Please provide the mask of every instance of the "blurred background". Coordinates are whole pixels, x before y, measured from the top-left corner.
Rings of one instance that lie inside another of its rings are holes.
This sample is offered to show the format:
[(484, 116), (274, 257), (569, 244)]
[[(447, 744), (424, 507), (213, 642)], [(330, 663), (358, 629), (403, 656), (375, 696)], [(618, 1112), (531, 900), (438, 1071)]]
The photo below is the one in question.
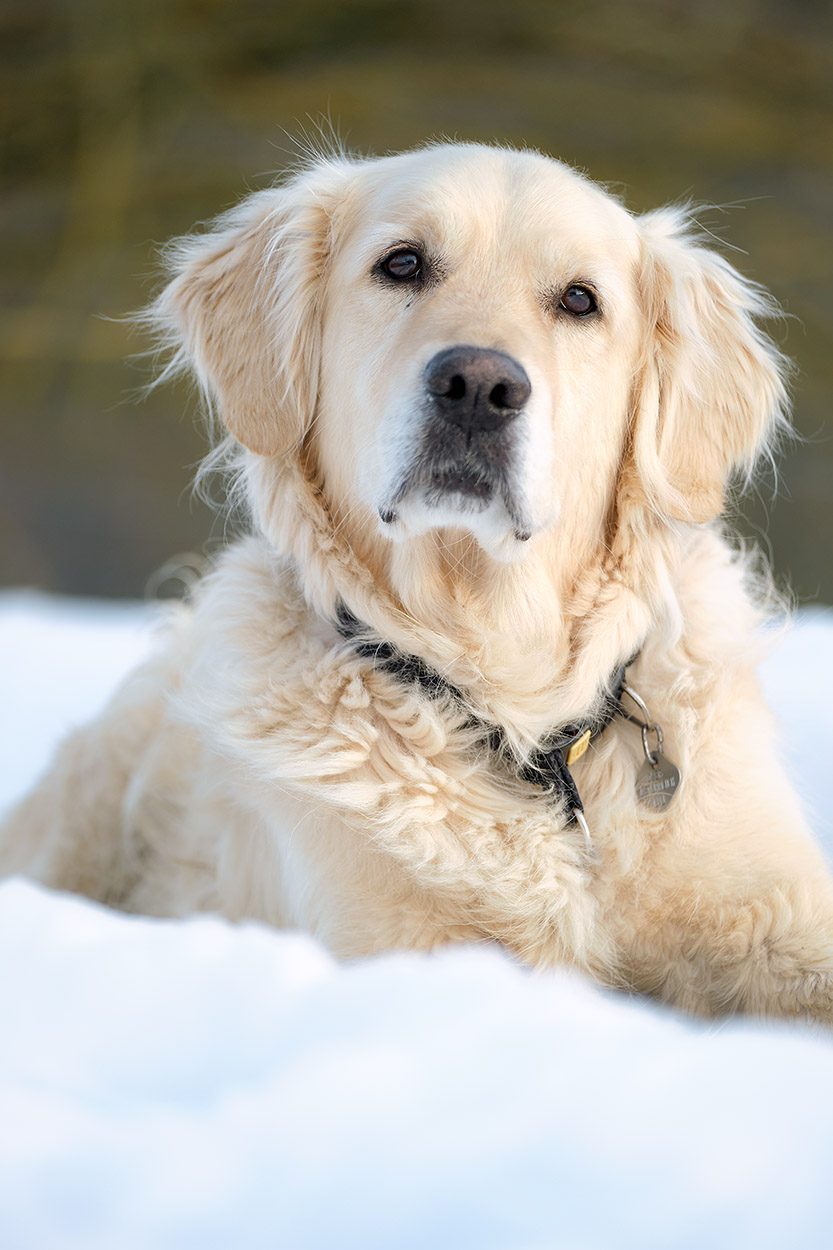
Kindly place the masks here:
[(0, 0), (0, 95), (3, 111), (0, 271), (0, 351), (3, 363), (0, 434), (0, 582), (82, 594), (140, 597), (156, 569), (178, 551), (204, 551), (221, 540), (223, 525), (190, 496), (193, 466), (207, 448), (188, 388), (167, 387), (136, 403), (132, 394), (149, 380), (148, 365), (129, 358), (147, 347), (120, 318), (144, 304), (155, 290), (157, 244), (223, 209), (294, 160), (294, 137), (329, 118), (350, 147), (381, 154), (437, 135), (538, 146), (612, 185), (636, 211), (684, 196), (722, 206), (706, 214), (710, 228), (734, 247), (733, 263), (770, 288), (791, 317), (776, 335), (797, 364), (796, 421), (801, 438), (781, 460), (777, 503), (770, 482), (742, 503), (738, 526), (763, 544), (801, 600), (833, 603), (833, 441), (828, 415), (833, 379), (833, 11), (829, 0), (194, 0)]

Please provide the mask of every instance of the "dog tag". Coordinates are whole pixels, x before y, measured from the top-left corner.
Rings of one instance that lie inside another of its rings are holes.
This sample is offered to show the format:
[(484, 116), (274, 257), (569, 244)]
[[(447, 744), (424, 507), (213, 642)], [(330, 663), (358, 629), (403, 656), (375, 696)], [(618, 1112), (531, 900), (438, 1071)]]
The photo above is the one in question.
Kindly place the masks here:
[(639, 800), (655, 812), (662, 812), (670, 806), (677, 792), (681, 779), (681, 773), (676, 765), (656, 750), (651, 759), (646, 759), (637, 776), (636, 787)]

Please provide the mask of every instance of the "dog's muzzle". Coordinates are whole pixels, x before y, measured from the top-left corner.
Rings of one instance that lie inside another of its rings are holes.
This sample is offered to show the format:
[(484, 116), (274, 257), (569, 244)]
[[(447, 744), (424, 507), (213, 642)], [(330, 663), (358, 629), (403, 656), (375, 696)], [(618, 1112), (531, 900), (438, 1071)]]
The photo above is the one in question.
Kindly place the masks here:
[(501, 506), (517, 539), (529, 538), (529, 528), (517, 479), (519, 448), (523, 442), (521, 418), (533, 392), (529, 377), (518, 361), (501, 351), (460, 344), (437, 352), (428, 362), (423, 373), (424, 390), (419, 430), (396, 488), (378, 510), (384, 524), (398, 520), (401, 506), (416, 499), (420, 508), (451, 518), (456, 515), (469, 518)]

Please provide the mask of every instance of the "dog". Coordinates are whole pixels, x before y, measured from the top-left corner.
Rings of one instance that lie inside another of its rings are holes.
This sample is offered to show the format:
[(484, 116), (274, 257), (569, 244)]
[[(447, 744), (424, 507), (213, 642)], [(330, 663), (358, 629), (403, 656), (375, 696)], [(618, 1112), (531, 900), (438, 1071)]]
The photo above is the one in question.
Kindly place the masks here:
[(205, 910), (310, 931), (345, 959), (401, 947), (427, 950), (452, 941), (498, 941), (536, 968), (569, 963), (607, 985), (645, 993), (705, 1017), (726, 1011), (833, 1019), (833, 885), (778, 759), (774, 728), (755, 679), (766, 602), (749, 561), (726, 539), (720, 520), (729, 483), (750, 472), (786, 424), (785, 362), (760, 325), (774, 310), (769, 298), (701, 240), (686, 210), (674, 206), (637, 217), (579, 172), (535, 152), (442, 142), (379, 160), (327, 153), (168, 250), (169, 281), (146, 318), (170, 354), (163, 376), (191, 372), (226, 431), (218, 453), (251, 511), (251, 533), (226, 549), (148, 663), (128, 679), (96, 723), (71, 735), (36, 790), (8, 817), (0, 842), (0, 867), (132, 911), (173, 917)]

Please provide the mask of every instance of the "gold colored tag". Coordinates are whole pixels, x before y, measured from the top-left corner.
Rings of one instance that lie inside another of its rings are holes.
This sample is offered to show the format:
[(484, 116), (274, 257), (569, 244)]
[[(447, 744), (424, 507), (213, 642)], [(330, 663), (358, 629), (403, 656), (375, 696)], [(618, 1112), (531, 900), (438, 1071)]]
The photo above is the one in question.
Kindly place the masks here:
[(573, 765), (587, 750), (590, 742), (592, 732), (589, 728), (570, 747), (566, 757), (566, 762), (568, 767)]

